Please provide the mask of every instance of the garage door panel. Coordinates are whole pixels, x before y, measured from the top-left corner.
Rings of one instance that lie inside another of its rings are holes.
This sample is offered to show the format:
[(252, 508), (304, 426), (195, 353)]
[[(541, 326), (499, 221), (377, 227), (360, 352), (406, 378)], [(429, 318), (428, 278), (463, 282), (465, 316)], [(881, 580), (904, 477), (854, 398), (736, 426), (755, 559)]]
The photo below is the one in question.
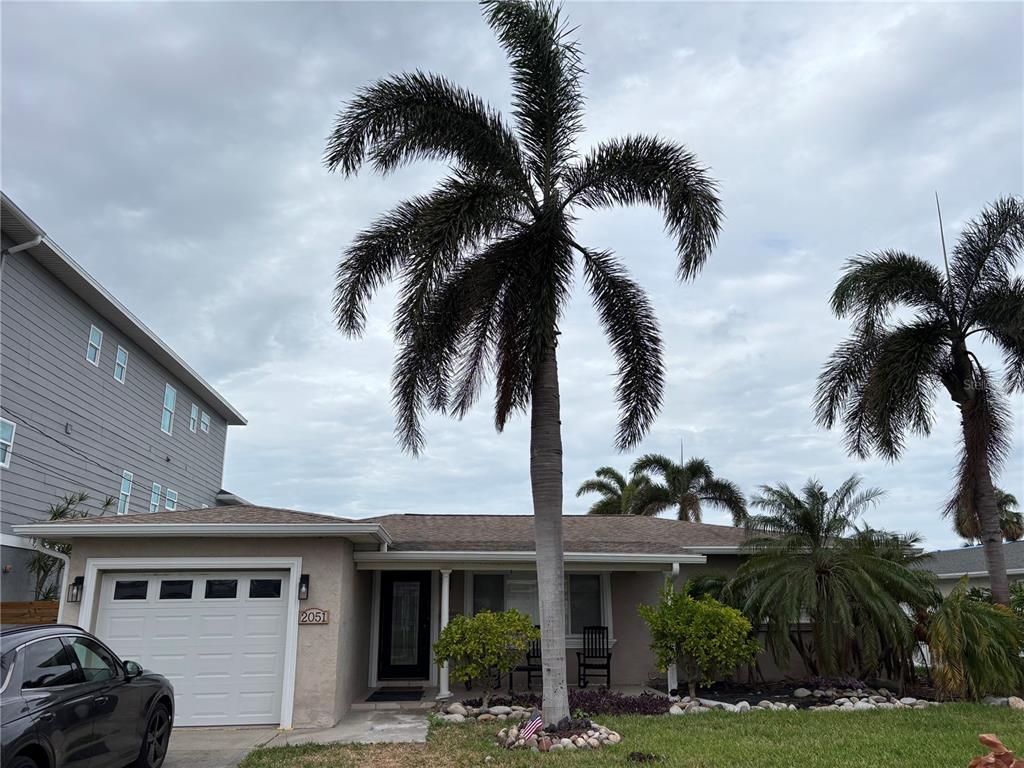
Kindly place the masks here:
[[(124, 658), (135, 660), (147, 668), (165, 675), (175, 687), (175, 725), (227, 725), (272, 724), (279, 723), (288, 603), (288, 573), (276, 572), (238, 572), (216, 573), (183, 572), (179, 573), (105, 575), (101, 587), (97, 634)], [(146, 600), (115, 600), (115, 582), (149, 580)], [(162, 581), (175, 581), (180, 595), (181, 581), (193, 581), (192, 599), (160, 599)], [(205, 581), (216, 580), (222, 595), (225, 581), (237, 581), (236, 598), (205, 598)], [(250, 579), (281, 579), (280, 597), (248, 597), (252, 594), (266, 593), (267, 583), (262, 581), (250, 590)]]

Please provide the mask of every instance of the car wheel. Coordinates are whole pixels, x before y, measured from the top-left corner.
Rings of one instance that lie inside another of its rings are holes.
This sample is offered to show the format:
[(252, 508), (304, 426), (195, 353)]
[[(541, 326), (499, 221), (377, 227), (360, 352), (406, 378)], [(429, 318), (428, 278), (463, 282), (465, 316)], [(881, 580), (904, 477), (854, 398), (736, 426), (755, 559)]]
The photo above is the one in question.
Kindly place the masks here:
[(151, 713), (147, 723), (139, 756), (134, 765), (138, 768), (160, 768), (165, 759), (172, 726), (168, 708), (162, 704), (158, 704)]
[(28, 756), (24, 755), (20, 755), (15, 757), (9, 768), (38, 768), (38, 765), (35, 760)]

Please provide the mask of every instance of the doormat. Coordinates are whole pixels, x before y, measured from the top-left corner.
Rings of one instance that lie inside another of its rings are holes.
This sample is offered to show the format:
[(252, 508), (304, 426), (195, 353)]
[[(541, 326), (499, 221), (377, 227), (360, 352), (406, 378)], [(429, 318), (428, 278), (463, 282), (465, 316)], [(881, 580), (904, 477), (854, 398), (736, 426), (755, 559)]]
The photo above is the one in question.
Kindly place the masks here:
[(424, 692), (422, 688), (388, 688), (375, 691), (365, 700), (368, 702), (386, 702), (417, 701), (421, 699)]

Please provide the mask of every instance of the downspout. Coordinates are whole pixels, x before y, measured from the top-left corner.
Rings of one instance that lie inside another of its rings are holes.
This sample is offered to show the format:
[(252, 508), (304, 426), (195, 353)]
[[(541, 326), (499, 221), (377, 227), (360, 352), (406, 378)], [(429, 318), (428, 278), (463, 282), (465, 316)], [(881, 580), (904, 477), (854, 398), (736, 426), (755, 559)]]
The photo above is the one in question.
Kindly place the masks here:
[(45, 555), (59, 559), (62, 563), (62, 572), (57, 623), (61, 623), (64, 615), (70, 569), (70, 557), (63, 553), (48, 548), (38, 539), (32, 539), (32, 548), (37, 551)]
[(0, 276), (2, 276), (2, 270), (8, 256), (37, 246), (42, 243), (43, 235), (37, 235), (30, 240), (25, 242), (0, 251)]
[[(668, 667), (667, 674), (667, 688), (670, 697), (675, 689), (678, 695), (678, 672), (676, 664), (672, 664)], [(680, 562), (673, 562), (670, 580), (671, 592), (675, 592), (678, 579), (680, 572)]]

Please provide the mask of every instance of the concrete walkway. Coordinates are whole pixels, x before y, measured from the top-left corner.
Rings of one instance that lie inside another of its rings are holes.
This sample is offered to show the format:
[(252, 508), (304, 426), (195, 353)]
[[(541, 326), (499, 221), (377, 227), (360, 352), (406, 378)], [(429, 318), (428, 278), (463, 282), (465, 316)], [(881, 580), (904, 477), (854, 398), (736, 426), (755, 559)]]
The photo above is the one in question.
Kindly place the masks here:
[(314, 743), (374, 743), (425, 742), (427, 730), (427, 721), (424, 713), (395, 711), (352, 711), (335, 726), (324, 729), (300, 729), (285, 731), (264, 727), (214, 728), (182, 728), (173, 730), (168, 755), (163, 768), (235, 768), (248, 753), (257, 748)]

